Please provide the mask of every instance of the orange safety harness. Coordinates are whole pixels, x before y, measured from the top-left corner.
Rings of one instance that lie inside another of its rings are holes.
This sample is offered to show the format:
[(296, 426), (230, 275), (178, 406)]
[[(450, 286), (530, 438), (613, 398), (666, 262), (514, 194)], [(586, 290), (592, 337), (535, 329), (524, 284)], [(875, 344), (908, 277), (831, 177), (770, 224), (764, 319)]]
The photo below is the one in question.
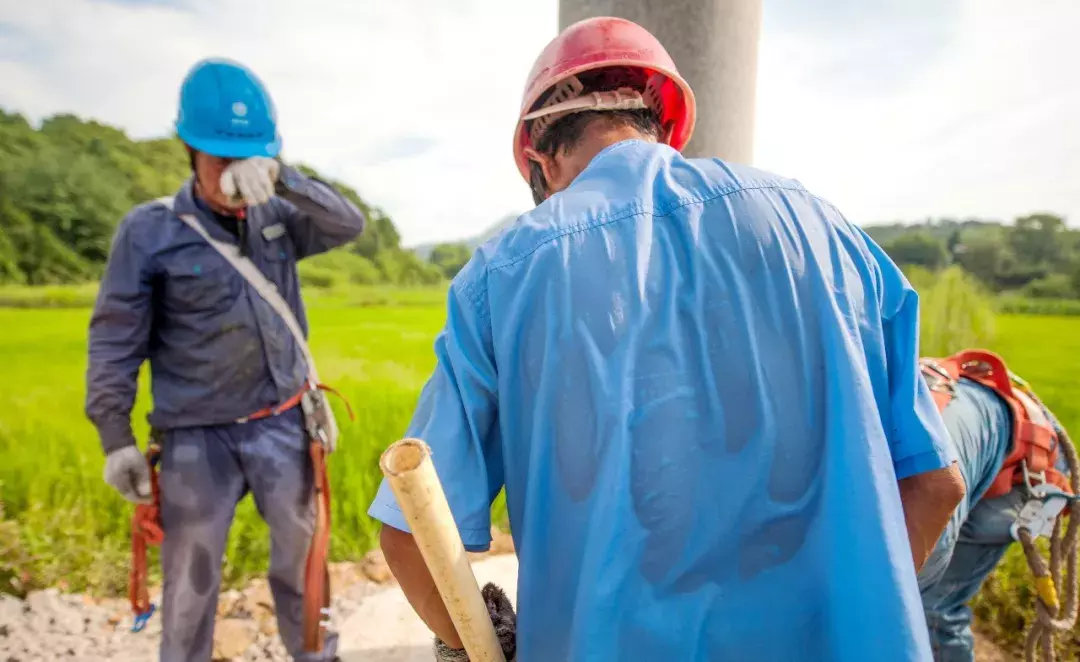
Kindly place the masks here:
[(1009, 493), (1015, 485), (1030, 484), (1034, 478), (1056, 486), (1068, 494), (1072, 493), (1068, 479), (1054, 467), (1060, 452), (1058, 435), (1047, 415), (1026, 383), (1010, 371), (1001, 357), (987, 350), (968, 349), (944, 358), (920, 358), (921, 371), (926, 380), (939, 411), (943, 411), (955, 394), (955, 385), (959, 379), (965, 378), (990, 388), (1006, 402), (1011, 410), (1013, 422), (1013, 443), (1000, 471), (986, 493), (985, 498), (993, 498)]
[[(308, 425), (306, 429), (309, 440), (309, 451), (314, 477), (313, 484), (315, 495), (315, 525), (305, 567), (303, 618), (304, 649), (309, 652), (322, 651), (330, 604), (328, 560), (331, 521), (330, 506), (330, 488), (326, 461), (328, 450), (321, 436)], [(156, 609), (149, 599), (147, 576), (147, 550), (149, 545), (160, 545), (165, 538), (160, 515), (160, 491), (158, 477), (158, 465), (161, 453), (160, 442), (153, 436), (145, 456), (150, 467), (152, 501), (148, 504), (137, 504), (132, 522), (132, 566), (129, 577), (129, 597), (134, 615), (133, 633), (142, 630)], [(265, 408), (238, 420), (241, 423), (279, 415), (303, 403), (305, 394), (312, 388), (309, 382), (298, 393), (279, 405)], [(337, 395), (345, 404), (350, 420), (355, 420), (351, 405), (338, 391), (324, 384), (316, 384), (313, 388)]]

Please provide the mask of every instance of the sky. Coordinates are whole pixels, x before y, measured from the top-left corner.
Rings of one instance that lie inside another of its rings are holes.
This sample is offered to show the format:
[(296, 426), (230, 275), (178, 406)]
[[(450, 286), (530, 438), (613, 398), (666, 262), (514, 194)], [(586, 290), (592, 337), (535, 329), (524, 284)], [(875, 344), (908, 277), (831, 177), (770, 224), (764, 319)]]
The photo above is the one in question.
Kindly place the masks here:
[[(192, 63), (205, 56), (230, 56), (250, 66), (266, 83), (277, 107), (286, 160), (305, 162), (357, 189), (363, 198), (389, 212), (407, 244), (472, 237), (506, 215), (531, 208), (531, 198), (512, 161), (512, 135), (525, 78), (537, 54), (559, 29), (556, 0), (37, 0), (0, 0), (0, 108), (24, 113), (33, 121), (66, 111), (121, 127), (137, 139), (170, 134), (181, 80)], [(974, 216), (1004, 220), (1041, 210), (1061, 214), (1080, 227), (1080, 61), (1075, 50), (1080, 2), (1070, 0), (764, 0), (756, 105), (754, 165), (798, 180), (835, 204), (856, 224)]]

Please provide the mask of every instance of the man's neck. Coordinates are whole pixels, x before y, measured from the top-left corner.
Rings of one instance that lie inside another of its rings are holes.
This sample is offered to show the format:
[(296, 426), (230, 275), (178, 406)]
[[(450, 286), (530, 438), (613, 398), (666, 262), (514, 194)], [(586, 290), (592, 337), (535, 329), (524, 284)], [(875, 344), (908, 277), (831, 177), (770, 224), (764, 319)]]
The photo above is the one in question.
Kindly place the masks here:
[(586, 127), (581, 138), (574, 147), (572, 152), (568, 155), (574, 166), (574, 169), (579, 175), (600, 152), (613, 145), (628, 140), (642, 140), (650, 142), (656, 142), (650, 137), (644, 136), (638, 131), (632, 127), (620, 124), (614, 124), (604, 121), (595, 121)]

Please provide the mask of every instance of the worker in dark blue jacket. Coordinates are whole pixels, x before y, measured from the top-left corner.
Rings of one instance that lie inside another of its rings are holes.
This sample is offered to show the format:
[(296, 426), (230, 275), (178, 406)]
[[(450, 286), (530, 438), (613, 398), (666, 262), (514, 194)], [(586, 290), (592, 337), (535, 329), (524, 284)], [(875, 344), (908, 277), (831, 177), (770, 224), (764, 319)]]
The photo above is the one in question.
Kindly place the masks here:
[(311, 461), (299, 406), (262, 418), (251, 415), (293, 400), (305, 385), (309, 367), (282, 319), (233, 266), (178, 216), (192, 213), (215, 239), (236, 245), (281, 292), (306, 335), (307, 325), (297, 274), (297, 261), (356, 239), (364, 227), (364, 214), (331, 187), (282, 164), (274, 104), (260, 80), (243, 65), (218, 59), (197, 62), (182, 84), (176, 129), (189, 151), (193, 174), (170, 201), (151, 201), (134, 208), (118, 225), (90, 324), (86, 412), (98, 430), (106, 457), (105, 480), (132, 503), (150, 500), (150, 469), (133, 436), (130, 420), (140, 366), (149, 359), (154, 404), (148, 421), (161, 437), (161, 519), (165, 534), (160, 558), (164, 575), (162, 661), (210, 660), (223, 552), (236, 505), (249, 490), (271, 533), (270, 582), (284, 644), (296, 660), (330, 660), (336, 656), (336, 636), (329, 632), (320, 654), (302, 653), (302, 602), (305, 560), (314, 527)]

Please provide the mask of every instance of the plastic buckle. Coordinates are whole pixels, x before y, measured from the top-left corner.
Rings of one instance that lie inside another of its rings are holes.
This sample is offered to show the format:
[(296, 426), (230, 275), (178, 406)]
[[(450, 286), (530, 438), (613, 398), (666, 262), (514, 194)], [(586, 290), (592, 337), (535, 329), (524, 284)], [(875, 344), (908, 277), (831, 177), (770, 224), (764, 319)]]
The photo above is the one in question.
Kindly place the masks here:
[(134, 633), (138, 633), (144, 629), (148, 621), (156, 611), (156, 606), (152, 602), (146, 611), (136, 615), (130, 631)]
[(924, 359), (920, 362), (923, 367), (933, 372), (935, 377), (932, 384), (929, 379), (927, 382), (928, 388), (932, 391), (942, 392), (951, 395), (955, 395), (955, 386), (953, 383), (952, 376), (936, 362)]
[[(1069, 501), (1069, 497), (1063, 490), (1046, 481), (1045, 471), (1034, 473), (1029, 472), (1026, 461), (1022, 461), (1021, 465), (1026, 489), (1029, 497), (1010, 529), (1010, 534), (1013, 539), (1019, 541), (1019, 529), (1023, 528), (1028, 530), (1032, 536), (1049, 538), (1052, 534), (1056, 520)], [(1038, 478), (1038, 483), (1033, 483), (1033, 478)]]
[(323, 421), (326, 415), (324, 409), (326, 403), (317, 387), (313, 386), (303, 393), (301, 400), (301, 407), (304, 414), (305, 427), (310, 438), (319, 442), (323, 447), (332, 452), (334, 448), (330, 447), (328, 435), (323, 425)]

